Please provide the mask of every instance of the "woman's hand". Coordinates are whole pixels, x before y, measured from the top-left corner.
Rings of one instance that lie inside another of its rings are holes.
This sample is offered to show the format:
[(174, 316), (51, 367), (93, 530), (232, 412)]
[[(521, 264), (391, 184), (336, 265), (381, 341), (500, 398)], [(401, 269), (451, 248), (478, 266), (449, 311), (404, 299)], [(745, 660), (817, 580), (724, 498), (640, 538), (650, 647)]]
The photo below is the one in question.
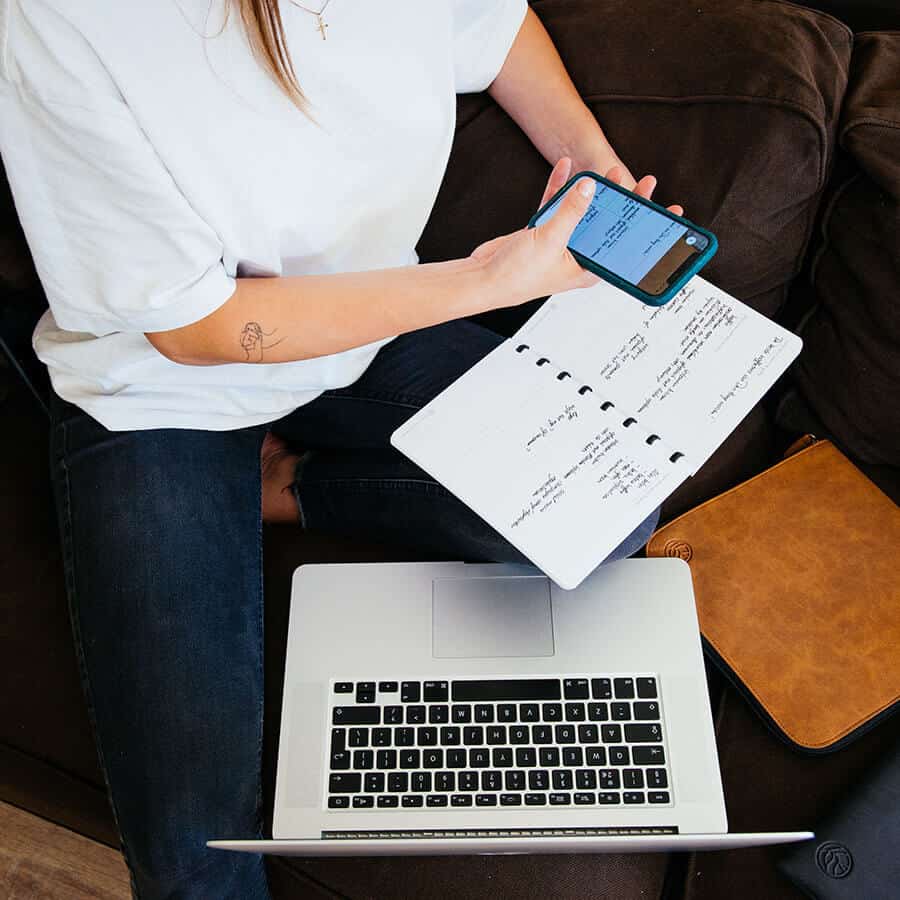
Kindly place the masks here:
[[(491, 240), (477, 247), (470, 256), (482, 264), (489, 279), (497, 289), (488, 293), (499, 301), (485, 309), (516, 305), (538, 297), (595, 284), (600, 278), (579, 265), (568, 249), (567, 244), (575, 227), (589, 207), (595, 188), (593, 179), (583, 178), (568, 192), (551, 219), (533, 228), (526, 228)], [(558, 161), (550, 175), (540, 205), (544, 204), (570, 178), (572, 163), (566, 156)], [(657, 179), (648, 175), (637, 182), (634, 192), (650, 200)], [(604, 175), (610, 180), (620, 184), (625, 172), (616, 165)], [(681, 215), (681, 207), (673, 206), (670, 210)]]

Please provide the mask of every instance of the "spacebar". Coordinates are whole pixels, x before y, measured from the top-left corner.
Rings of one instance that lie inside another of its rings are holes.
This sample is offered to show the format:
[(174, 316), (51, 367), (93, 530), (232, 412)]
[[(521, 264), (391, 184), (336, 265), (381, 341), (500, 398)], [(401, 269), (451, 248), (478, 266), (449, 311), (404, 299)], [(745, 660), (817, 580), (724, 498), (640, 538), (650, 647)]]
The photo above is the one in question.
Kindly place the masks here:
[(452, 681), (452, 700), (458, 702), (518, 700), (552, 700), (561, 698), (560, 680), (549, 679), (513, 679)]

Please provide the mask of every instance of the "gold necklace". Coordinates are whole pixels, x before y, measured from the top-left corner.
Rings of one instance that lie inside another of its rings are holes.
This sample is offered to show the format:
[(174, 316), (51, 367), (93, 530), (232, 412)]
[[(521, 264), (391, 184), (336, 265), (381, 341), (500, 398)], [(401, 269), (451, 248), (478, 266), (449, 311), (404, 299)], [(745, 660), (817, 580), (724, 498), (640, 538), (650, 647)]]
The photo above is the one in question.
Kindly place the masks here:
[(316, 17), (317, 21), (316, 29), (320, 32), (323, 40), (326, 40), (326, 30), (329, 26), (324, 20), (323, 14), (328, 5), (331, 0), (326, 0), (322, 5), (318, 11), (310, 9), (295, 0), (290, 0), (291, 3), (300, 9)]

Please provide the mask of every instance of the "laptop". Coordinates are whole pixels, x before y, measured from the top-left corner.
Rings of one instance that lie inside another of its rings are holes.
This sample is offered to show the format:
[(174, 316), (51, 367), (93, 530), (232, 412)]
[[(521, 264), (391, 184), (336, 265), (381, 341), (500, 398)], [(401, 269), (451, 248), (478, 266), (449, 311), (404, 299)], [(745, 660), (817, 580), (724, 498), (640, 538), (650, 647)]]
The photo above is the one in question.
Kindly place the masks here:
[(729, 835), (689, 568), (682, 560), (663, 558), (625, 560), (602, 566), (575, 590), (563, 591), (538, 570), (520, 565), (456, 563), (303, 565), (293, 578), (272, 840), (241, 840), (239, 834), (208, 842), (210, 847), (289, 856), (678, 851), (785, 843), (812, 838), (810, 831)]

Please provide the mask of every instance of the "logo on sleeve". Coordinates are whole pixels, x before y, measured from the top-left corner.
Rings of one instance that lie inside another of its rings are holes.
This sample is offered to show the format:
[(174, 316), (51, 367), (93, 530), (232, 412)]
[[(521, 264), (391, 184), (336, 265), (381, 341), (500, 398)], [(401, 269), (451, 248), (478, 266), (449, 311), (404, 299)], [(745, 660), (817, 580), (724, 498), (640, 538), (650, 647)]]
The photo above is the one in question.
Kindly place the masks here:
[(827, 876), (836, 879), (841, 879), (849, 875), (853, 866), (853, 859), (849, 849), (839, 842), (827, 841), (818, 846), (816, 852), (816, 863), (819, 869)]

